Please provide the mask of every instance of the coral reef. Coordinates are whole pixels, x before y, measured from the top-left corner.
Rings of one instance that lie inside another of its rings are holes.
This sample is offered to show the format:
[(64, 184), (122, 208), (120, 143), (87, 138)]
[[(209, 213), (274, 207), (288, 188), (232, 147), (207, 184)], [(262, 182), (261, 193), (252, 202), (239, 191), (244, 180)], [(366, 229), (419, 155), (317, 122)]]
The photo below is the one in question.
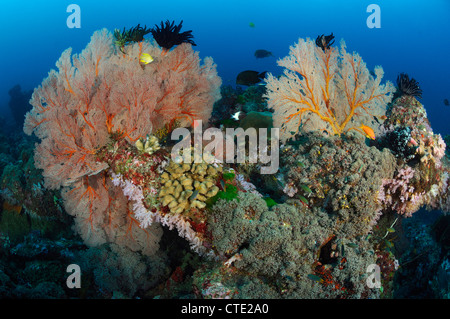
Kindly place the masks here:
[(93, 282), (101, 292), (104, 298), (129, 298), (144, 293), (157, 284), (161, 278), (167, 276), (166, 257), (161, 253), (151, 256), (146, 256), (122, 246), (113, 244), (96, 247), (91, 247), (87, 250), (78, 252), (75, 257), (80, 267), (88, 273), (92, 273), (93, 278)]
[[(312, 212), (304, 206), (295, 202), (277, 205), (269, 209), (262, 198), (252, 193), (240, 193), (236, 201), (219, 200), (212, 210), (209, 223), (217, 252), (228, 258), (223, 264), (209, 270), (209, 278), (199, 288), (203, 296), (208, 295), (213, 289), (217, 295), (218, 284), (212, 287), (211, 276), (220, 276), (221, 292), (239, 298), (269, 298), (354, 297), (374, 296), (377, 292), (368, 290), (360, 276), (364, 276), (365, 268), (360, 266), (368, 262), (376, 263), (374, 252), (370, 253), (369, 242), (362, 237), (347, 239), (333, 235), (333, 221), (324, 210), (316, 209)], [(333, 258), (323, 253), (325, 246), (331, 241), (335, 242), (342, 254)], [(358, 248), (342, 248), (344, 244), (353, 243)]]
[[(100, 151), (98, 155), (101, 160), (109, 164), (112, 184), (120, 189), (129, 202), (127, 217), (131, 223), (128, 227), (127, 233), (132, 229), (146, 236), (146, 240), (140, 240), (144, 243), (150, 243), (154, 251), (161, 235), (158, 223), (178, 230), (180, 237), (187, 239), (194, 250), (202, 254), (211, 255), (211, 252), (205, 243), (204, 224), (204, 212), (207, 199), (217, 194), (218, 190), (214, 177), (223, 170), (219, 164), (208, 164), (204, 162), (188, 164), (183, 162), (177, 163), (171, 160), (165, 150), (161, 149), (151, 154), (142, 152), (122, 139), (109, 144)], [(97, 218), (108, 218), (114, 220), (110, 211), (107, 216), (101, 215)], [(104, 238), (110, 238), (111, 235), (105, 234)], [(116, 226), (114, 232), (119, 232)], [(135, 239), (132, 243), (136, 243)]]
[[(427, 285), (426, 296), (448, 296), (447, 219), (441, 218), (434, 226), (422, 227), (415, 224), (420, 207), (450, 211), (449, 166), (443, 139), (432, 131), (424, 108), (413, 94), (403, 94), (391, 101), (392, 83), (380, 84), (384, 72), (378, 66), (372, 76), (359, 55), (348, 53), (342, 41), (340, 49), (333, 47), (333, 35), (299, 41), (279, 64), (287, 69), (282, 77), (269, 76), (266, 89), (254, 86), (245, 89), (222, 88), (223, 98), (219, 101), (220, 80), (210, 57), (201, 65), (198, 53), (192, 50), (191, 30), (180, 34), (181, 25), (167, 22), (151, 31), (160, 46), (143, 39), (149, 29), (139, 27), (113, 35), (105, 30), (97, 31), (84, 51), (77, 56), (66, 50), (48, 77), (32, 94), (32, 110), (26, 117), (24, 131), (40, 139), (33, 158), (29, 143), (0, 158), (1, 177), (0, 252), (0, 296), (43, 297), (165, 298), (388, 298), (416, 291), (417, 285)], [(261, 163), (222, 163), (212, 157), (198, 157), (197, 143), (184, 135), (182, 151), (175, 153), (168, 136), (175, 127), (199, 129), (196, 120), (209, 120), (214, 104), (214, 118), (209, 122), (222, 127), (265, 128), (277, 127), (282, 129), (278, 172), (271, 175), (260, 173)], [(75, 293), (65, 288), (62, 276), (50, 277), (52, 273), (64, 273), (64, 265), (76, 262), (84, 270), (83, 289)], [(370, 286), (372, 276), (369, 269), (380, 269), (380, 285)], [(34, 222), (39, 217), (40, 221), (56, 220), (61, 229)], [(139, 63), (141, 53), (151, 54), (153, 61), (146, 64)], [(2, 140), (0, 150), (16, 145), (18, 141)], [(414, 271), (422, 276), (415, 285), (407, 281)], [(78, 236), (67, 232), (69, 221)], [(18, 275), (10, 270), (12, 264), (21, 270)], [(405, 282), (403, 291), (395, 287)], [(407, 242), (417, 250), (405, 248)], [(189, 160), (185, 151), (195, 155)]]
[[(303, 134), (298, 141), (287, 144), (280, 153), (280, 164), (282, 168), (278, 177), (281, 181), (279, 186), (288, 196), (302, 201), (303, 205), (315, 207), (322, 207), (339, 221), (335, 231), (342, 231), (348, 236), (367, 235), (378, 218), (379, 205), (377, 199), (377, 194), (383, 179), (393, 175), (396, 167), (396, 161), (394, 156), (385, 149), (382, 153), (374, 147), (368, 147), (360, 136), (356, 136), (352, 133), (327, 138), (318, 133)], [(301, 186), (306, 185), (308, 189)]]
[(442, 276), (445, 271), (445, 259), (446, 251), (445, 247), (437, 244), (432, 235), (432, 226), (416, 216), (411, 218), (405, 219), (403, 224), (404, 234), (404, 241), (408, 244), (402, 249), (400, 243), (396, 249), (398, 251), (400, 268), (396, 272), (394, 283), (394, 298), (443, 298), (438, 295), (449, 288), (442, 289), (446, 282), (445, 275)]
[(72, 238), (68, 239), (64, 238), (49, 239), (42, 236), (39, 231), (33, 231), (28, 234), (19, 242), (10, 242), (8, 237), (0, 236), (0, 296), (3, 298), (17, 298), (30, 299), (78, 297), (78, 292), (71, 291), (64, 285), (66, 278), (65, 267), (74, 262), (69, 251), (75, 251), (83, 247), (82, 242)]
[[(434, 134), (427, 117), (425, 109), (421, 103), (413, 96), (403, 95), (395, 100), (389, 107), (386, 119), (383, 124), (383, 134), (379, 135), (380, 147), (389, 147), (398, 159), (400, 166), (395, 176), (384, 180), (379, 192), (378, 198), (384, 210), (393, 210), (403, 215), (410, 216), (422, 206), (427, 205), (432, 208), (440, 208), (444, 211), (449, 210), (445, 207), (446, 197), (441, 195), (447, 192), (448, 169), (443, 167), (443, 163), (446, 145), (440, 134)], [(389, 144), (385, 141), (393, 141), (392, 136), (396, 136), (397, 143)]]
[(40, 171), (34, 166), (33, 151), (35, 139), (28, 137), (23, 134), (14, 134), (4, 139), (3, 142), (7, 147), (0, 153), (0, 157), (5, 159), (4, 165), (0, 165), (0, 232), (8, 236), (11, 240), (15, 242), (31, 231), (39, 229), (45, 235), (51, 234), (56, 229), (67, 229), (70, 218), (64, 212), (63, 206), (61, 203), (61, 197), (58, 191), (51, 190), (47, 190), (43, 187), (44, 181)]

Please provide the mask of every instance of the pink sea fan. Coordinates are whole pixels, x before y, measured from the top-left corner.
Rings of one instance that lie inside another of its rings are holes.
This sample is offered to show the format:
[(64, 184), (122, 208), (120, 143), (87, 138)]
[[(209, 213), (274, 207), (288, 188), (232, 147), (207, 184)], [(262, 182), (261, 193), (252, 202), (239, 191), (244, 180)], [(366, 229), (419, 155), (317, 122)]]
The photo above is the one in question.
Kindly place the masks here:
[[(50, 189), (63, 188), (66, 210), (76, 217), (76, 226), (87, 242), (94, 244), (126, 238), (138, 231), (136, 227), (130, 225), (134, 223), (126, 197), (111, 184), (107, 175), (107, 164), (98, 160), (96, 152), (109, 141), (112, 134), (120, 137), (131, 143), (151, 132), (177, 122), (182, 126), (189, 126), (196, 120), (208, 120), (214, 103), (220, 96), (221, 79), (217, 76), (216, 67), (211, 58), (205, 58), (202, 64), (198, 54), (186, 42), (169, 51), (161, 49), (157, 44), (144, 41), (128, 45), (122, 54), (115, 46), (111, 32), (104, 29), (94, 33), (89, 44), (80, 54), (73, 54), (70, 48), (63, 52), (56, 64), (58, 70), (51, 70), (40, 86), (35, 89), (30, 102), (34, 107), (26, 114), (24, 130), (27, 135), (35, 134), (42, 142), (35, 147), (35, 166), (43, 170), (45, 186)], [(154, 60), (151, 64), (142, 65), (139, 61), (142, 53), (152, 54)], [(118, 223), (115, 228), (108, 228), (112, 220)], [(127, 236), (122, 236), (125, 226)]]
[(132, 203), (124, 196), (120, 187), (114, 187), (111, 180), (103, 173), (92, 177), (85, 177), (77, 181), (71, 186), (64, 187), (61, 194), (64, 200), (64, 205), (67, 212), (74, 217), (74, 228), (80, 234), (84, 241), (89, 246), (96, 246), (108, 242), (112, 242), (127, 247), (133, 251), (140, 251), (147, 255), (151, 255), (158, 250), (159, 246), (158, 242), (162, 235), (162, 230), (159, 224), (155, 224), (145, 229), (141, 228), (133, 213)]
[[(71, 48), (65, 50), (57, 63), (58, 71), (52, 70), (49, 75), (34, 92), (31, 101), (33, 108), (26, 116), (24, 130), (28, 134), (35, 133), (42, 141), (36, 148), (36, 166), (44, 170), (45, 183), (46, 187), (53, 189), (68, 185), (85, 175), (94, 175), (105, 169), (108, 165), (96, 161), (95, 152), (107, 142), (110, 133), (120, 133), (131, 142), (176, 120), (183, 126), (188, 126), (196, 119), (207, 120), (212, 112), (213, 103), (220, 97), (219, 89), (221, 82), (211, 58), (206, 58), (202, 66), (197, 52), (193, 51), (191, 45), (185, 43), (167, 52), (148, 42), (136, 43), (127, 47), (127, 54), (122, 54), (115, 49), (111, 33), (104, 29), (94, 33), (88, 46), (79, 54), (72, 55)], [(153, 54), (155, 61), (143, 67), (139, 64), (139, 58), (142, 52)]]

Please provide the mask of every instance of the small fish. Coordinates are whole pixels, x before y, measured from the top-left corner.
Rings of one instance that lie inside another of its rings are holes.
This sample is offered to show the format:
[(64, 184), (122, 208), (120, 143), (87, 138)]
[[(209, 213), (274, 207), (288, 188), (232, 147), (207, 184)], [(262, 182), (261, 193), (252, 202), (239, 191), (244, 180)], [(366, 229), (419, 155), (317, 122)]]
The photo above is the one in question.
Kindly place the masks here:
[(362, 125), (359, 127), (363, 130), (367, 137), (374, 140), (375, 138), (375, 134), (372, 128), (371, 128), (367, 126), (362, 124)]
[(239, 116), (241, 113), (241, 111), (239, 111), (237, 112), (231, 116), (231, 118), (237, 121), (239, 121)]
[(273, 57), (274, 55), (273, 56), (272, 52), (262, 49), (259, 49), (254, 52), (254, 56), (258, 59), (260, 58)]
[(222, 180), (220, 180), (220, 183), (223, 190), (225, 190), (225, 182)]
[(385, 240), (386, 246), (392, 248), (394, 245), (392, 242)]
[(300, 185), (300, 186), (304, 191), (308, 193), (312, 193), (312, 191), (308, 186), (304, 185)]
[(375, 116), (373, 116), (374, 120), (379, 124), (381, 124), (377, 117)]
[(302, 203), (306, 205), (308, 205), (308, 201), (304, 196), (300, 195), (299, 194), (299, 198)]
[(195, 190), (191, 196), (189, 197), (189, 201), (193, 201), (197, 196), (199, 194), (199, 190)]
[(303, 168), (307, 167), (305, 165), (305, 164), (300, 161), (298, 161), (298, 166), (302, 167)]
[(249, 27), (254, 28), (255, 26), (256, 25), (252, 22), (249, 22)]
[(387, 231), (391, 233), (395, 232), (395, 229), (390, 227), (386, 229), (388, 230)]
[(411, 137), (409, 141), (413, 146), (418, 146), (419, 145), (415, 139)]
[(352, 248), (356, 248), (359, 246), (357, 244), (353, 243), (347, 243), (346, 245)]
[(314, 274), (308, 274), (307, 277), (312, 280), (316, 282), (321, 282), (323, 281), (322, 278), (321, 278), (318, 276)]
[(265, 78), (266, 72), (266, 71), (260, 73), (256, 71), (248, 70), (244, 71), (243, 71), (238, 74), (236, 80), (236, 84), (241, 85), (250, 86), (258, 83), (262, 81), (261, 80)]
[(361, 172), (364, 165), (365, 164), (361, 164), (360, 168), (358, 169), (358, 173), (360, 173)]
[(153, 57), (150, 54), (146, 53), (142, 53), (140, 57), (140, 62), (144, 64), (148, 64), (154, 61)]

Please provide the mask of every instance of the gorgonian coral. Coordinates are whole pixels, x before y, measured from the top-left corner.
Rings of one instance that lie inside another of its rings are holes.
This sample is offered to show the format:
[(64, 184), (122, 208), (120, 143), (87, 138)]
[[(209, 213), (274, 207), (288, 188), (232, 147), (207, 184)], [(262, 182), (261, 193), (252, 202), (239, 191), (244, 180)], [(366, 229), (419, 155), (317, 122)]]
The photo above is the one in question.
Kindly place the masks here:
[[(311, 39), (299, 39), (298, 43), (290, 47), (290, 55), (278, 61), (278, 66), (285, 67), (284, 76), (276, 77), (271, 74), (266, 77), (268, 106), (274, 110), (273, 118), (275, 127), (281, 128), (280, 137), (285, 140), (300, 131), (308, 131), (315, 130), (332, 135), (354, 130), (366, 135), (367, 126), (372, 124), (374, 115), (380, 117), (384, 115), (387, 103), (391, 102), (391, 97), (394, 90), (392, 83), (380, 84), (384, 73), (380, 66), (375, 67), (374, 76), (370, 73), (366, 65), (357, 53), (347, 53), (345, 42), (341, 41), (340, 49), (330, 46), (326, 37), (318, 40), (328, 47), (325, 51)], [(377, 130), (376, 126), (370, 129)]]
[[(132, 144), (149, 134), (170, 124), (177, 123), (181, 126), (190, 126), (194, 120), (208, 121), (214, 103), (220, 96), (219, 89), (221, 82), (211, 58), (205, 58), (203, 63), (190, 44), (184, 43), (169, 51), (165, 52), (158, 46), (147, 41), (129, 44), (126, 48), (126, 55), (115, 50), (113, 35), (105, 29), (94, 33), (89, 44), (81, 53), (72, 55), (71, 49), (66, 49), (56, 64), (58, 70), (51, 70), (48, 76), (34, 92), (31, 101), (33, 108), (25, 117), (24, 132), (30, 135), (34, 133), (41, 141), (35, 149), (35, 166), (42, 169), (46, 188), (53, 189), (63, 188), (62, 192), (67, 212), (75, 216), (76, 227), (87, 242), (93, 245), (108, 242), (127, 241), (137, 243), (137, 231), (144, 237), (151, 238), (139, 226), (131, 203), (111, 181), (108, 163), (100, 158), (102, 148), (111, 144), (112, 152), (118, 155), (116, 143)], [(154, 56), (156, 60), (142, 68), (138, 60), (143, 52)], [(150, 155), (145, 152), (139, 152), (143, 156)], [(152, 151), (158, 148), (153, 144)]]

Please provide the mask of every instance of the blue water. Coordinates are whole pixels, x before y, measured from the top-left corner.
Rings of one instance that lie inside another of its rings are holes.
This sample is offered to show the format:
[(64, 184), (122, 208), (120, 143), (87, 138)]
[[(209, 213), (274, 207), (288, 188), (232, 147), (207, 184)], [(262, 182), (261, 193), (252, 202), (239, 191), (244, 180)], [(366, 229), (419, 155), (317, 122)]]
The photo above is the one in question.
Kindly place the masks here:
[[(288, 54), (289, 46), (295, 43), (299, 37), (315, 37), (333, 32), (336, 37), (336, 45), (342, 37), (346, 42), (349, 51), (358, 51), (370, 69), (379, 64), (385, 69), (385, 78), (394, 82), (399, 72), (405, 72), (419, 81), (423, 91), (422, 102), (425, 106), (434, 131), (443, 134), (450, 134), (450, 127), (446, 124), (450, 115), (450, 107), (444, 105), (443, 99), (450, 99), (450, 0), (392, 0), (348, 0), (344, 1), (330, 0), (303, 1), (299, 0), (243, 0), (213, 1), (209, 0), (133, 1), (52, 0), (40, 1), (31, 0), (3, 1), (0, 5), (0, 27), (2, 31), (2, 41), (0, 53), (0, 113), (9, 117), (8, 102), (8, 89), (19, 83), (24, 91), (39, 85), (65, 48), (72, 47), (76, 53), (85, 47), (94, 31), (105, 27), (111, 30), (134, 27), (137, 23), (151, 27), (162, 20), (184, 20), (182, 31), (193, 30), (194, 39), (201, 56), (213, 56), (224, 84), (234, 84), (236, 75), (243, 70), (269, 71), (277, 74), (282, 70), (276, 66), (276, 60)], [(365, 21), (370, 14), (365, 11), (370, 3), (376, 3), (381, 9), (381, 29), (369, 29)], [(73, 3), (81, 7), (81, 28), (68, 29), (66, 22), (68, 15), (66, 8)], [(255, 49), (265, 49), (273, 52), (276, 58), (255, 59), (254, 54)], [(255, 27), (248, 26), (251, 21)]]

